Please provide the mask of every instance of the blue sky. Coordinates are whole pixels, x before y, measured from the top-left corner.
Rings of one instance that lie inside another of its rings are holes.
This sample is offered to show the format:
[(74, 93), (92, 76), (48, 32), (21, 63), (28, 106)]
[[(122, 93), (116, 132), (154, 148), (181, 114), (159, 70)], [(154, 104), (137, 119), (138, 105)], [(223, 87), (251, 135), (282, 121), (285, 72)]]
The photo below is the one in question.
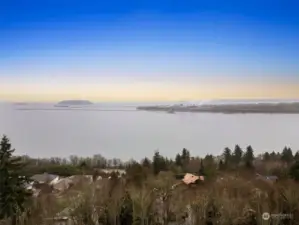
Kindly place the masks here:
[[(299, 3), (295, 1), (144, 1), (84, 1), (54, 0), (50, 1), (16, 0), (2, 2), (0, 6), (0, 78), (1, 82), (0, 87), (3, 91), (0, 98), (5, 99), (20, 99), (37, 100), (84, 96), (98, 100), (141, 99), (168, 99), (191, 98), (195, 99), (229, 97), (299, 97), (299, 66)], [(250, 88), (262, 83), (257, 95), (251, 95)], [(176, 90), (183, 88), (193, 90), (187, 95)], [(217, 88), (217, 93), (213, 95), (212, 90)], [(220, 91), (218, 82), (223, 84)], [(269, 90), (274, 88), (278, 91)], [(154, 89), (156, 94), (152, 95)]]

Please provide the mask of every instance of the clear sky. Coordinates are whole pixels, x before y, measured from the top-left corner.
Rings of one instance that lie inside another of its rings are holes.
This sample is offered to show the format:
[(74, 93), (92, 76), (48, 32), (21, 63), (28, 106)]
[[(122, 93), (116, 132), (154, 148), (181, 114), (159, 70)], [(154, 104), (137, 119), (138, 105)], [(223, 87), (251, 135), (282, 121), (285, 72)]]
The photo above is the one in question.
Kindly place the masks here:
[(255, 0), (214, 1), (186, 0), (133, 0), (120, 1), (112, 0), (107, 1), (95, 0), (10, 0), (0, 2), (0, 100), (27, 101), (56, 101), (64, 99), (87, 99), (97, 101), (123, 101), (192, 100), (220, 98), (299, 98), (299, 1)]

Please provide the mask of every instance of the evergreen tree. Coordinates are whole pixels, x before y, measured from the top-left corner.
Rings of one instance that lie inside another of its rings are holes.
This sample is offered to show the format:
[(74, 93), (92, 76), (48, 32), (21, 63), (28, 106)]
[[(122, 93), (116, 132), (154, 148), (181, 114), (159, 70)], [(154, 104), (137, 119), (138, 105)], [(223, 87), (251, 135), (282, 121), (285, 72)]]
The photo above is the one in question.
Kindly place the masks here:
[(273, 151), (274, 152), (270, 153), (270, 159), (272, 160), (276, 160), (277, 158), (277, 154)]
[(86, 173), (87, 167), (88, 167), (86, 161), (84, 160), (82, 160), (79, 165), (80, 170), (81, 170), (83, 175), (87, 174)]
[(200, 164), (199, 175), (205, 175), (205, 171), (204, 166), (203, 159), (201, 159)]
[(267, 152), (265, 152), (263, 156), (263, 160), (265, 161), (269, 161), (270, 159), (271, 158), (269, 153)]
[(26, 203), (30, 198), (31, 192), (26, 189), (26, 185), (30, 181), (28, 177), (24, 176), (20, 176), (25, 165), (22, 162), (20, 157), (14, 157), (13, 154), (15, 150), (11, 148), (11, 145), (8, 138), (4, 135), (0, 144), (0, 220), (2, 219), (11, 218), (12, 225), (17, 225), (17, 218), (20, 213), (24, 212)]
[(189, 162), (190, 160), (190, 152), (185, 148), (183, 148), (182, 152), (181, 157), (183, 164), (185, 164)]
[(281, 156), (281, 160), (287, 163), (291, 163), (293, 160), (293, 154), (291, 149), (286, 147), (285, 147), (282, 152)]
[(205, 156), (204, 161), (206, 165), (212, 165), (216, 162), (214, 162), (214, 158), (213, 155), (209, 155), (209, 154)]
[(186, 173), (186, 168), (189, 163), (190, 159), (190, 152), (185, 148), (183, 148), (181, 156), (181, 160), (183, 169)]
[(228, 147), (224, 149), (223, 158), (224, 156), (224, 163), (226, 167), (231, 163), (232, 156), (231, 151)]
[(174, 160), (170, 158), (164, 157), (165, 166), (165, 170), (172, 170), (170, 169), (174, 167), (172, 166), (176, 164), (175, 163)]
[(143, 167), (150, 168), (151, 167), (151, 163), (149, 159), (146, 157), (142, 160), (142, 165)]
[(132, 182), (139, 187), (141, 186), (144, 181), (147, 177), (147, 174), (144, 167), (137, 162), (136, 161), (132, 161), (131, 163), (127, 165), (126, 170), (126, 175), (128, 183)]
[(159, 151), (156, 151), (153, 157), (153, 171), (155, 175), (159, 174), (160, 171), (164, 171), (166, 168), (166, 162), (164, 158), (160, 155)]
[(235, 164), (235, 165), (239, 165), (242, 159), (243, 153), (243, 152), (239, 145), (236, 145), (234, 151), (233, 156), (233, 160)]
[(294, 156), (294, 160), (297, 161), (299, 161), (299, 151), (297, 151)]
[(190, 158), (190, 152), (185, 148), (183, 148), (182, 153), (182, 159), (185, 160), (189, 160)]
[(295, 181), (299, 181), (299, 161), (296, 161), (296, 163), (292, 165), (289, 171), (289, 173), (290, 177), (294, 179)]
[(245, 153), (243, 158), (245, 163), (246, 167), (250, 168), (253, 167), (254, 153), (254, 152), (251, 146), (248, 146)]
[(178, 166), (182, 166), (182, 159), (180, 154), (177, 154), (175, 160), (175, 164)]

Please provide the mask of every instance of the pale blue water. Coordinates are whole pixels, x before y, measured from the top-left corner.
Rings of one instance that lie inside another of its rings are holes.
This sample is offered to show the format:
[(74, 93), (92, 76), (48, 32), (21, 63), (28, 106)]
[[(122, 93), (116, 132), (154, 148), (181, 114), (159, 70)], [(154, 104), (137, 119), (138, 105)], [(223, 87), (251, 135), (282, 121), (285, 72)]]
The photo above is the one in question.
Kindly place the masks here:
[(203, 156), (208, 153), (213, 154), (220, 154), (226, 146), (233, 148), (236, 143), (245, 148), (248, 144), (252, 145), (257, 154), (263, 151), (280, 151), (285, 145), (289, 146), (294, 150), (299, 150), (299, 115), (240, 114), (233, 114), (229, 115), (206, 113), (181, 113), (171, 114), (160, 112), (135, 111), (135, 106), (145, 104), (116, 104), (100, 103), (86, 109), (64, 110), (53, 110), (52, 104), (16, 105), (2, 103), (0, 107), (0, 134), (7, 134), (18, 154), (26, 154), (36, 157), (46, 157), (55, 156), (66, 157), (72, 154), (84, 156), (91, 156), (95, 154), (101, 154), (106, 157), (117, 157), (125, 160), (131, 158), (139, 159), (145, 156), (152, 156), (155, 150), (159, 149), (162, 154), (169, 156), (173, 156), (184, 148), (188, 148), (192, 154)]

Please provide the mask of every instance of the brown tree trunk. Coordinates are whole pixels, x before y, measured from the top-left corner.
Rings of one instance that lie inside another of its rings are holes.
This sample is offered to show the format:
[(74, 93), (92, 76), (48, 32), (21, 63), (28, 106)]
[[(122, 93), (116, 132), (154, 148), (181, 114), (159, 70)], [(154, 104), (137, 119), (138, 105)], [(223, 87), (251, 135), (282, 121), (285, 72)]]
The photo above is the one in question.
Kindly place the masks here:
[(14, 214), (14, 216), (12, 216), (11, 221), (11, 225), (17, 225), (17, 218)]

